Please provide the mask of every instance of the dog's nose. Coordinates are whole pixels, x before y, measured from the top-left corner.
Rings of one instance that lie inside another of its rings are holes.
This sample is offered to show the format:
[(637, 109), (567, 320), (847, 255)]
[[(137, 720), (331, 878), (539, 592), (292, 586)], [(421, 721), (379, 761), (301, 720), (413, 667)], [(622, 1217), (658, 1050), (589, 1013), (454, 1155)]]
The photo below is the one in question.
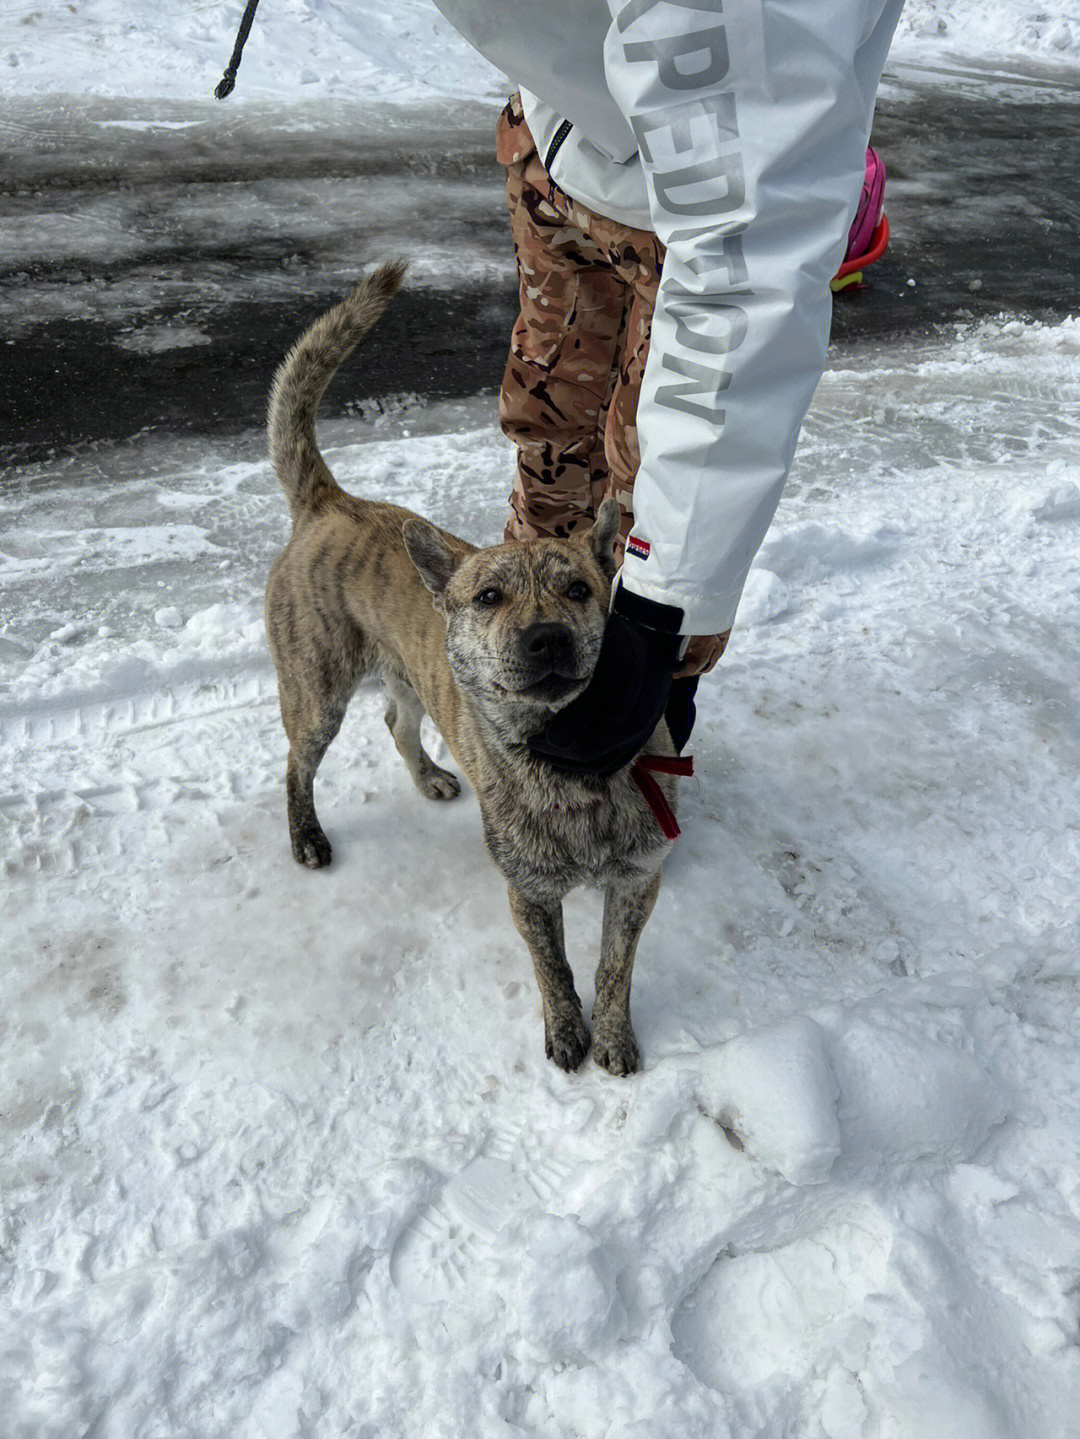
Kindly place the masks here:
[(553, 665), (568, 658), (573, 648), (573, 636), (566, 626), (553, 622), (538, 622), (521, 631), (520, 641), (522, 650), (529, 659), (538, 660), (546, 660)]

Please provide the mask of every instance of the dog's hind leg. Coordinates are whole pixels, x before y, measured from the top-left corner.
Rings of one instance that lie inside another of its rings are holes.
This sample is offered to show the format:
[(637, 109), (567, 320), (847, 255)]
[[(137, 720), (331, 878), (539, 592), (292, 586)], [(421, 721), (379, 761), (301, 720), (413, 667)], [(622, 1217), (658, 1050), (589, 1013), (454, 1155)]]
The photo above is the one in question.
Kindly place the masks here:
[(329, 746), (339, 730), (355, 687), (372, 660), (362, 633), (353, 625), (334, 623), (323, 611), (326, 603), (308, 594), (297, 600), (283, 556), (273, 565), (267, 591), (266, 622), (270, 650), (277, 672), (281, 715), (290, 746), (286, 774), (287, 813), (292, 853), (297, 862), (314, 869), (329, 865), (333, 853), (316, 815), (313, 791), (315, 774)]
[(566, 959), (561, 901), (533, 900), (510, 883), (508, 887), (511, 915), (519, 932), (529, 948), (543, 1004), (546, 1054), (559, 1067), (569, 1072), (577, 1069), (588, 1052), (590, 1036), (581, 1014), (581, 1004), (575, 988), (571, 969)]
[(347, 696), (343, 703), (329, 704), (320, 711), (312, 723), (301, 726), (291, 722), (287, 715), (284, 723), (291, 742), (286, 773), (287, 814), (292, 852), (297, 861), (309, 868), (325, 867), (331, 862), (332, 848), (320, 824), (315, 810), (313, 788), (316, 771), (330, 744), (339, 731), (347, 706)]
[(600, 961), (595, 978), (595, 1002), (592, 1016), (594, 1029), (594, 1057), (597, 1063), (615, 1075), (626, 1075), (637, 1071), (638, 1050), (630, 1019), (629, 1006), (632, 970), (639, 938), (655, 904), (660, 885), (660, 871), (651, 876), (617, 881), (606, 888)]
[(362, 665), (356, 658), (351, 665), (337, 663), (316, 646), (310, 646), (305, 665), (295, 663), (296, 645), (286, 648), (279, 644), (280, 626), (270, 628), (271, 650), (278, 670), (280, 709), (290, 746), (286, 772), (286, 792), (289, 833), (293, 857), (308, 868), (323, 868), (331, 862), (332, 848), (319, 822), (315, 808), (313, 790), (315, 774), (329, 746), (339, 730)]
[(395, 744), (407, 767), (418, 790), (425, 796), (432, 799), (452, 799), (460, 794), (460, 782), (452, 773), (438, 766), (423, 748), (420, 735), (420, 725), (425, 712), (421, 702), (415, 691), (406, 681), (395, 675), (384, 676), (388, 699), (385, 720)]

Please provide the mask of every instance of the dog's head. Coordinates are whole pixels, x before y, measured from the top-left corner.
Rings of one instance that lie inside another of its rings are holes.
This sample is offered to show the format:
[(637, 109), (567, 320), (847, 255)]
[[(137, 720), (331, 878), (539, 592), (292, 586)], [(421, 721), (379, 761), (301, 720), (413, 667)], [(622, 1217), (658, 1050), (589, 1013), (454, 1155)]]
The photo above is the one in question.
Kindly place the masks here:
[(446, 620), (448, 661), (457, 684), (497, 725), (506, 738), (519, 738), (531, 733), (584, 689), (595, 667), (606, 619), (615, 564), (613, 547), (621, 516), (617, 502), (610, 498), (602, 504), (593, 528), (569, 539), (505, 544), (464, 555), (454, 552), (439, 531), (422, 519), (412, 518), (404, 523), (407, 552)]

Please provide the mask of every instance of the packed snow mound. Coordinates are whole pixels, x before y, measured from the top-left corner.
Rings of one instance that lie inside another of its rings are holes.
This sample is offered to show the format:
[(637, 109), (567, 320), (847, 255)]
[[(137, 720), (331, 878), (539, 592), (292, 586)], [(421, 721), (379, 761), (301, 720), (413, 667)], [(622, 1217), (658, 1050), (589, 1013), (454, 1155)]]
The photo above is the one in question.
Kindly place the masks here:
[(930, 1040), (923, 1029), (913, 1034), (902, 1011), (890, 1013), (877, 1006), (872, 1019), (859, 1015), (843, 1028), (831, 1052), (841, 1095), (839, 1118), (848, 1154), (858, 1154), (866, 1165), (934, 1157), (944, 1162), (965, 1162), (973, 1158), (994, 1130), (1011, 1113), (1008, 1100), (999, 1083), (971, 1056), (972, 1036), (961, 1036), (961, 1043)]
[(609, 1250), (572, 1217), (555, 1217), (549, 1214), (527, 1216), (508, 1237), (511, 1259), (505, 1266), (506, 1292), (515, 1311), (524, 1317), (522, 1336), (527, 1351), (541, 1363), (582, 1363), (605, 1354), (619, 1338), (626, 1317), (616, 1291), (616, 1270)]
[[(506, 93), (509, 83), (459, 36), (428, 0), (267, 0), (256, 15), (230, 106), (332, 99), (345, 104), (413, 103), (442, 96), (493, 101)], [(75, 0), (51, 7), (34, 0), (11, 0), (4, 10), (5, 32), (1, 55), (6, 96), (64, 94), (208, 102), (230, 58), (244, 0), (210, 0), (204, 4), (160, 5), (148, 0)], [(925, 61), (950, 56), (994, 65), (1025, 59), (1073, 67), (1080, 58), (1080, 0), (1063, 0), (1054, 6), (1021, 0), (907, 0), (891, 53), (896, 59)]]
[(790, 607), (790, 593), (779, 576), (760, 565), (755, 565), (750, 571), (738, 607), (737, 622), (740, 627), (763, 625), (783, 615)]
[[(227, 103), (316, 99), (327, 96), (357, 104), (385, 101), (414, 103), (442, 95), (466, 99), (493, 98), (505, 93), (504, 79), (468, 45), (427, 0), (269, 0), (260, 7), (245, 48), (236, 88)], [(58, 6), (39, 5), (35, 0), (16, 0), (4, 9), (4, 87), (6, 94), (59, 94), (160, 98), (175, 101), (209, 100), (231, 56), (245, 0), (212, 0), (206, 4), (163, 5), (141, 0), (118, 6), (114, 0), (77, 0)]]
[(703, 1062), (700, 1098), (725, 1129), (732, 1130), (746, 1151), (794, 1185), (821, 1183), (826, 1177), (840, 1149), (840, 1130), (836, 1115), (837, 1083), (825, 1047), (826, 1037), (818, 1025), (804, 1017), (735, 1038)]
[(906, 0), (891, 52), (894, 57), (927, 57), (934, 53), (950, 52), (970, 58), (981, 57), (990, 63), (1023, 58), (1073, 65), (1080, 59), (1080, 0), (1056, 0), (1053, 4), (1030, 0)]

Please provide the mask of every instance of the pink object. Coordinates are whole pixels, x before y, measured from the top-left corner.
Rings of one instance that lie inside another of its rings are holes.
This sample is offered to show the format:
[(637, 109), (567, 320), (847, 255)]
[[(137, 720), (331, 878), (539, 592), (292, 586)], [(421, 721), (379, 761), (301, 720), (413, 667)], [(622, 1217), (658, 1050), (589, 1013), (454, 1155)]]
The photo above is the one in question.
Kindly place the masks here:
[(869, 253), (872, 247), (874, 235), (882, 218), (886, 171), (883, 163), (875, 150), (868, 146), (866, 152), (864, 181), (856, 216), (850, 230), (844, 260), (845, 265), (858, 260)]

